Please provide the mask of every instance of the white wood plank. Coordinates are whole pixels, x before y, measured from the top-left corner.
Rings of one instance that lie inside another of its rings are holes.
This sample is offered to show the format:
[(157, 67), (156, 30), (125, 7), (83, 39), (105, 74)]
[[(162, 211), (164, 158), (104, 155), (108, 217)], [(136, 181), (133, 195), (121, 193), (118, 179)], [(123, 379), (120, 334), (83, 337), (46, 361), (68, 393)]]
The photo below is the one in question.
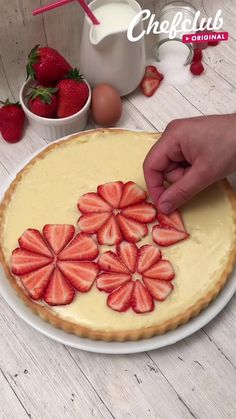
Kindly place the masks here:
[(80, 367), (76, 364), (63, 345), (53, 342), (22, 323), (6, 305), (2, 298), (0, 298), (0, 309), (1, 313), (0, 322), (1, 345), (0, 360), (0, 365), (3, 370), (6, 377), (18, 398), (19, 398), (27, 411), (34, 418), (57, 419), (62, 417), (67, 419), (82, 419), (95, 417), (99, 419), (108, 419), (113, 417), (84, 374)]
[(0, 161), (9, 172), (11, 172), (23, 161), (34, 152), (41, 148), (46, 144), (44, 140), (36, 135), (29, 126), (26, 125), (25, 133), (23, 139), (19, 142), (15, 144), (10, 144), (6, 142), (0, 137)]
[(6, 169), (2, 164), (1, 162), (0, 165), (0, 185), (5, 181), (8, 176), (9, 175), (7, 170)]
[(77, 363), (81, 367), (88, 378), (94, 386), (98, 387), (101, 396), (106, 404), (112, 411), (116, 419), (135, 419), (139, 418), (162, 419), (167, 419), (171, 418), (180, 419), (186, 419), (193, 417), (187, 405), (182, 401), (177, 393), (164, 377), (162, 373), (155, 368), (154, 374), (153, 366), (146, 354), (139, 354), (127, 356), (111, 356), (94, 354), (68, 349)]
[[(59, 8), (43, 14), (43, 17), (47, 44), (51, 47), (58, 49), (61, 54), (70, 62), (73, 67), (79, 67), (80, 63), (79, 48), (84, 15), (83, 11), (79, 4), (76, 1)], [(41, 0), (42, 5), (48, 4), (48, 0)]]
[(225, 1), (219, 0), (210, 1), (208, 0), (202, 0), (202, 5), (205, 12), (208, 16), (211, 16), (215, 14), (218, 9), (222, 9), (222, 15), (224, 19), (224, 24), (223, 26), (224, 30), (229, 32), (231, 37), (235, 39), (235, 32), (236, 10), (236, 2), (233, 0), (223, 0)]
[(195, 106), (198, 110), (204, 114), (215, 114), (232, 113), (235, 108), (233, 105), (236, 101), (236, 89), (212, 70), (211, 68), (207, 66), (205, 74), (199, 77), (195, 77), (192, 81), (192, 84), (180, 86), (176, 89)]
[(208, 65), (210, 67), (217, 73), (221, 75), (221, 76), (235, 87), (236, 87), (236, 71), (233, 70), (235, 65), (236, 59), (235, 40), (230, 38), (227, 42), (222, 42), (216, 47), (210, 47), (203, 51), (204, 56), (204, 60)]
[(27, 418), (28, 419), (29, 417), (27, 413), (21, 403), (19, 399), (18, 399), (10, 385), (6, 379), (3, 372), (0, 369), (0, 384), (1, 394), (0, 413), (0, 417), (3, 419), (17, 419), (15, 418), (23, 419)]
[[(236, 294), (230, 302), (225, 310), (213, 321), (203, 329), (207, 335), (210, 341), (212, 341), (218, 350), (228, 361), (236, 370), (236, 330), (235, 326), (236, 322)], [(235, 410), (236, 408), (236, 400), (235, 402)]]
[(7, 80), (5, 72), (3, 65), (1, 55), (0, 58), (0, 99), (1, 101), (5, 101), (8, 97), (11, 101), (12, 100), (14, 99), (12, 93), (10, 89), (10, 85)]
[(128, 97), (129, 101), (144, 115), (147, 120), (151, 121), (152, 125), (155, 126), (158, 131), (163, 131), (168, 123), (172, 120), (178, 118), (183, 118), (187, 117), (198, 116), (202, 113), (197, 109), (187, 100), (182, 95), (177, 92), (175, 88), (171, 86), (160, 86), (160, 87), (156, 94), (152, 97), (148, 98), (141, 94), (139, 89), (138, 89)]
[(152, 359), (183, 400), (188, 404), (195, 417), (200, 418), (230, 419), (235, 419), (236, 405), (235, 392), (231, 390), (236, 386), (236, 377), (235, 370), (228, 361), (201, 330), (193, 336), (178, 343), (173, 347), (164, 348), (158, 351), (149, 352), (150, 359)]
[(16, 99), (18, 97), (20, 88), (26, 77), (26, 71), (25, 69), (28, 55), (31, 49), (37, 44), (45, 44), (45, 37), (42, 16), (32, 17), (32, 8), (36, 8), (40, 6), (40, 0), (34, 0), (34, 3), (30, 0), (24, 0), (20, 1), (16, 0), (2, 2), (1, 6), (0, 25), (0, 37), (1, 41), (0, 46), (0, 53), (4, 67), (6, 73), (13, 93)]

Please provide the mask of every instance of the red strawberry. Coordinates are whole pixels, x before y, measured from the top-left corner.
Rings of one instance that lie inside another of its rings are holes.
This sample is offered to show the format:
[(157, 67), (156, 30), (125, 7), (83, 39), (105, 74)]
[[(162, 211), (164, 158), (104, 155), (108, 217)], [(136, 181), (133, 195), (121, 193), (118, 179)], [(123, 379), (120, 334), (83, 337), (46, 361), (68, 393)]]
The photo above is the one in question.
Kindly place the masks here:
[(195, 61), (197, 62), (193, 62), (190, 67), (190, 72), (191, 70), (192, 74), (199, 76), (200, 75), (204, 72), (204, 67), (202, 62), (200, 61)]
[(46, 85), (58, 81), (67, 75), (67, 74), (71, 69), (70, 65), (59, 52), (52, 48), (48, 47), (40, 47), (37, 44), (31, 51), (28, 57), (27, 72), (27, 76), (34, 80), (36, 79), (40, 84)]
[(123, 238), (120, 230), (118, 225), (116, 221), (115, 215), (111, 215), (110, 217), (98, 231), (97, 234), (97, 239), (99, 244), (104, 245), (112, 245), (117, 244), (121, 242)]
[(75, 290), (73, 288), (66, 280), (63, 275), (58, 268), (55, 268), (52, 275), (50, 282), (44, 293), (44, 299), (46, 303), (53, 306), (56, 305), (66, 305), (71, 303), (73, 299), (75, 294)]
[(124, 185), (122, 181), (118, 181), (116, 182), (112, 182), (108, 183), (98, 186), (97, 191), (99, 196), (102, 198), (109, 204), (114, 208), (118, 208), (122, 194)]
[(158, 79), (151, 77), (145, 77), (141, 83), (141, 89), (145, 96), (149, 97), (153, 96), (156, 91), (158, 88), (161, 82), (160, 79)]
[(112, 207), (101, 198), (95, 193), (87, 193), (82, 196), (79, 200), (77, 205), (79, 210), (83, 213), (97, 213), (110, 212), (112, 211)]
[(36, 270), (24, 275), (21, 275), (21, 281), (25, 288), (28, 292), (31, 298), (37, 300), (41, 299), (43, 297), (44, 291), (49, 282), (52, 273), (54, 269), (54, 268), (53, 264), (51, 264)]
[(111, 251), (108, 251), (103, 254), (100, 257), (98, 261), (98, 263), (101, 269), (102, 270), (110, 272), (115, 272), (129, 274), (129, 271), (126, 266), (122, 263), (121, 263), (116, 254)]
[(208, 46), (214, 47), (218, 45), (219, 43), (219, 41), (210, 41), (209, 43), (208, 41)]
[(59, 261), (57, 265), (60, 270), (66, 278), (72, 285), (75, 289), (81, 292), (88, 292), (92, 286), (97, 276), (99, 269), (98, 265), (93, 262), (78, 262), (62, 261), (64, 262)]
[(153, 222), (156, 216), (156, 210), (152, 204), (150, 203), (140, 203), (142, 204), (137, 204), (133, 206), (130, 206), (122, 210), (121, 213), (124, 216), (140, 222), (144, 224)]
[(173, 268), (170, 262), (166, 260), (161, 260), (159, 261), (144, 272), (143, 275), (146, 277), (155, 279), (168, 281), (172, 281), (175, 275)]
[(146, 69), (144, 78), (148, 77), (160, 80), (161, 82), (164, 78), (163, 74), (160, 73), (155, 66), (151, 65), (150, 65), (146, 67)]
[(111, 213), (109, 212), (105, 212), (103, 213), (90, 213), (84, 214), (79, 218), (78, 223), (79, 228), (84, 232), (90, 234), (95, 234), (104, 224), (111, 217)]
[(88, 86), (83, 79), (83, 76), (78, 73), (80, 72), (76, 69), (72, 69), (68, 74), (66, 78), (58, 82), (57, 86), (58, 88), (58, 98), (59, 102), (58, 106), (57, 115), (59, 118), (63, 118), (68, 117), (78, 112), (83, 108), (87, 101), (89, 96), (89, 90)]
[(0, 131), (4, 140), (9, 143), (16, 143), (21, 139), (24, 127), (25, 115), (20, 104), (18, 103), (11, 103), (8, 99), (4, 102), (0, 102), (4, 105), (0, 109)]
[(67, 244), (71, 241), (75, 233), (75, 229), (73, 225), (59, 224), (49, 224), (44, 226), (43, 230), (43, 234), (45, 238), (50, 245), (53, 250), (54, 253), (56, 254), (60, 253), (62, 249), (64, 249)]
[(153, 241), (156, 243), (160, 246), (169, 246), (177, 243), (188, 238), (190, 236), (185, 232), (181, 232), (167, 226), (163, 226), (159, 225), (161, 226), (154, 226), (152, 234), (153, 234)]
[(131, 298), (131, 305), (133, 309), (136, 313), (143, 313), (150, 312), (154, 310), (154, 306), (153, 299), (151, 295), (147, 289), (138, 279), (137, 281), (135, 281)]
[(52, 118), (56, 116), (58, 103), (58, 99), (56, 94), (57, 90), (57, 88), (47, 87), (49, 88), (43, 87), (34, 87), (36, 88), (32, 88), (30, 92), (27, 96), (29, 97), (28, 103), (28, 107), (31, 112), (39, 116), (47, 118)]
[(113, 292), (116, 289), (125, 284), (131, 280), (131, 276), (129, 274), (119, 273), (105, 272), (107, 273), (102, 273), (98, 275), (97, 280), (97, 288), (102, 291), (109, 293)]
[(202, 61), (203, 56), (202, 49), (198, 48), (195, 48), (194, 50), (194, 54), (192, 62), (195, 62)]
[(173, 286), (171, 282), (166, 281), (162, 280), (158, 280), (145, 277), (143, 277), (144, 284), (145, 284), (152, 297), (158, 301), (164, 301), (171, 292), (173, 290)]
[(120, 214), (117, 215), (117, 220), (122, 233), (126, 241), (134, 243), (139, 241), (148, 234), (148, 229), (146, 225), (147, 224), (142, 224), (134, 220), (126, 218)]
[(124, 241), (118, 245), (117, 248), (117, 254), (124, 265), (128, 267), (129, 271), (132, 273), (134, 273), (136, 269), (136, 262), (137, 258), (138, 250), (136, 245), (132, 243), (128, 243)]
[(58, 257), (61, 261), (65, 260), (72, 261), (79, 261), (81, 260), (86, 261), (90, 261), (94, 259), (98, 256), (98, 248), (94, 240), (89, 236), (83, 233), (79, 233), (69, 244), (69, 245), (62, 250)]
[(108, 297), (107, 302), (108, 306), (114, 310), (121, 312), (123, 312), (127, 310), (130, 306), (131, 302), (131, 298), (134, 284), (131, 280), (128, 283), (120, 287), (111, 293)]
[(119, 208), (123, 208), (132, 205), (140, 203), (146, 200), (147, 198), (147, 193), (141, 188), (138, 185), (131, 181), (130, 181), (125, 184), (119, 206)]
[(151, 245), (144, 245), (138, 250), (138, 254), (137, 271), (141, 274), (143, 273), (152, 266), (158, 262), (161, 258), (161, 253), (159, 249), (158, 248)]
[(53, 256), (47, 245), (43, 239), (39, 231), (35, 229), (27, 229), (22, 235), (18, 241), (21, 248), (22, 249), (27, 250), (31, 252), (46, 256), (50, 258), (54, 257)]
[(186, 232), (186, 231), (180, 212), (177, 210), (172, 213), (168, 215), (167, 215), (160, 213), (157, 214), (157, 218), (160, 224), (164, 226), (168, 226), (174, 229), (181, 231)]
[(35, 254), (29, 251), (23, 249), (17, 248), (12, 253), (12, 272), (17, 275), (23, 275), (28, 273), (34, 270), (36, 270), (51, 263), (54, 259), (39, 254)]

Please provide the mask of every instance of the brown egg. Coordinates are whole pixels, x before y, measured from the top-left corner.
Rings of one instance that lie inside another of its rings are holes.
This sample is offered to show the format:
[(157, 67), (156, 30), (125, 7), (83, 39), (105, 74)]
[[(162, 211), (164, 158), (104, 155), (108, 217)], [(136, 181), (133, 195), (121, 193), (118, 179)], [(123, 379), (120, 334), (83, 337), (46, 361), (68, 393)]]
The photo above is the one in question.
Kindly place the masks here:
[(91, 112), (95, 122), (103, 127), (111, 127), (115, 125), (121, 117), (122, 109), (122, 102), (118, 92), (115, 88), (108, 84), (100, 84), (95, 87), (92, 92)]

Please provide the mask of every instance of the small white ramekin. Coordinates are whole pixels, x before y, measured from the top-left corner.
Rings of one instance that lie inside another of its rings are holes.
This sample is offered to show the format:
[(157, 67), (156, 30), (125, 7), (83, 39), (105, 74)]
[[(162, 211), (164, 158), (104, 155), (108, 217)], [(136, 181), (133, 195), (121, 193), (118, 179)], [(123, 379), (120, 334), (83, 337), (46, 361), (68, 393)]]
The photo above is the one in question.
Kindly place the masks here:
[(36, 115), (29, 110), (27, 106), (27, 100), (26, 95), (31, 87), (35, 86), (35, 82), (31, 80), (27, 80), (21, 88), (19, 100), (22, 107), (27, 117), (29, 124), (35, 133), (39, 136), (49, 141), (52, 141), (65, 136), (82, 131), (84, 130), (87, 124), (90, 105), (91, 103), (91, 89), (87, 81), (84, 80), (88, 86), (89, 90), (89, 96), (87, 101), (84, 107), (80, 111), (73, 115), (69, 117), (57, 119), (40, 117), (41, 116)]

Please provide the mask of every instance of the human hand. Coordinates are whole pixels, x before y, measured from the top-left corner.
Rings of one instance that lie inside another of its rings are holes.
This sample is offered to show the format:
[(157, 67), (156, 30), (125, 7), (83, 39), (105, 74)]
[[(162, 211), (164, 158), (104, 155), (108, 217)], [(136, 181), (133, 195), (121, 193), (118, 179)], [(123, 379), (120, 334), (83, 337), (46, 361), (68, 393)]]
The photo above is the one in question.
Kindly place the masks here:
[[(199, 192), (208, 186), (236, 171), (236, 114), (231, 115), (211, 116), (175, 120), (170, 123), (165, 130), (161, 138), (152, 148), (148, 154), (144, 162), (144, 173), (148, 190), (151, 197), (158, 210), (164, 213), (169, 214), (177, 208), (181, 206)], [(165, 181), (171, 184), (167, 189), (164, 185)]]

